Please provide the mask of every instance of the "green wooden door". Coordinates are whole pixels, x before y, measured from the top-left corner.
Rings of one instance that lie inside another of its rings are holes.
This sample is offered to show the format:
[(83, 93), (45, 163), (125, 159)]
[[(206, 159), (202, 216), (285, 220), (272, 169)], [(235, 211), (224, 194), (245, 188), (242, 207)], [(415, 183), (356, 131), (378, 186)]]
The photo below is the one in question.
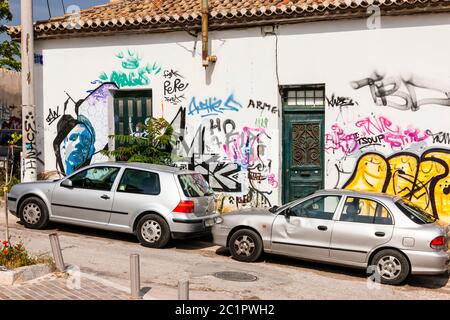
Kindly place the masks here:
[(323, 189), (324, 181), (324, 111), (285, 111), (283, 114), (283, 201), (286, 203), (305, 196), (319, 189)]
[(152, 116), (152, 96), (150, 91), (117, 91), (114, 97), (114, 108), (115, 130), (115, 134), (126, 135), (139, 134), (142, 130), (138, 128), (140, 124), (145, 124), (146, 119)]

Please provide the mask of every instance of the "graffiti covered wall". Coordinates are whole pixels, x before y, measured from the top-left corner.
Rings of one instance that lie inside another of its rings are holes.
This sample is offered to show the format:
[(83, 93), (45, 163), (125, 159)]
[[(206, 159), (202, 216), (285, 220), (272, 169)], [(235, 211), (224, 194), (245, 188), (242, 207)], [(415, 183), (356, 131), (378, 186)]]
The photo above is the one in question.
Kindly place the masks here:
[[(405, 196), (432, 214), (447, 219), (450, 215), (448, 178), (449, 170), (450, 131), (448, 120), (450, 116), (450, 43), (444, 40), (450, 33), (449, 14), (435, 15), (432, 24), (421, 16), (397, 17), (383, 17), (383, 29), (367, 30), (365, 20), (323, 22), (282, 25), (277, 29), (278, 37), (263, 34), (259, 28), (211, 32), (211, 50), (218, 58), (217, 62), (205, 70), (201, 65), (200, 37), (195, 38), (183, 32), (72, 39), (69, 45), (64, 39), (38, 41), (37, 48), (43, 54), (42, 82), (39, 94), (44, 136), (43, 143), (45, 170), (56, 170), (67, 174), (87, 164), (104, 160), (100, 151), (108, 147), (108, 134), (114, 134), (114, 111), (110, 90), (151, 90), (153, 116), (166, 118), (174, 126), (173, 156), (178, 166), (200, 171), (219, 195), (219, 207), (224, 211), (250, 207), (281, 204), (282, 194), (282, 103), (279, 87), (296, 85), (324, 84), (326, 92), (324, 154), (325, 187), (380, 191)], [(69, 77), (61, 77), (61, 70)]]
[[(325, 137), (325, 148), (328, 156), (327, 173), (336, 187), (353, 190), (381, 192), (404, 197), (437, 218), (450, 222), (450, 149), (447, 142), (448, 123), (437, 118), (450, 116), (450, 81), (446, 79), (436, 79), (430, 76), (407, 72), (400, 75), (386, 75), (374, 70), (368, 77), (348, 82), (348, 86), (355, 91), (350, 97), (328, 99), (328, 108), (334, 116)], [(430, 114), (436, 115), (431, 121), (427, 120)], [(350, 101), (359, 101), (356, 103), (347, 103)], [(422, 120), (413, 120), (421, 116)], [(363, 96), (368, 95), (369, 99)]]
[[(67, 175), (89, 164), (107, 160), (102, 155), (101, 151), (110, 147), (108, 136), (115, 133), (110, 120), (118, 116), (134, 135), (133, 119), (136, 115), (129, 111), (122, 115), (114, 114), (112, 93), (116, 90), (133, 91), (151, 91), (151, 108), (153, 117), (162, 116), (170, 122), (174, 129), (172, 158), (177, 166), (201, 172), (219, 197), (218, 202), (220, 211), (227, 212), (241, 208), (260, 206), (270, 206), (278, 203), (279, 169), (278, 157), (279, 153), (277, 128), (280, 117), (277, 89), (255, 81), (263, 70), (268, 71), (263, 59), (269, 59), (269, 54), (262, 55), (259, 62), (246, 57), (248, 64), (230, 65), (227, 56), (236, 52), (236, 40), (223, 40), (218, 52), (224, 56), (223, 63), (218, 62), (213, 72), (205, 80), (205, 69), (196, 62), (201, 60), (201, 51), (196, 50), (197, 44), (184, 34), (176, 33), (173, 40), (157, 35), (151, 36), (159, 40), (153, 45), (139, 45), (145, 38), (138, 36), (128, 45), (122, 45), (123, 36), (111, 41), (115, 44), (103, 47), (96, 44), (92, 47), (85, 44), (85, 48), (65, 51), (65, 59), (78, 62), (63, 67), (59, 50), (50, 50), (45, 53), (44, 78), (49, 79), (42, 90), (46, 92), (52, 83), (51, 93), (44, 102), (44, 124), (46, 153), (45, 166), (48, 171), (57, 170), (60, 174)], [(65, 71), (77, 75), (60, 84), (54, 77), (55, 70), (64, 67)], [(253, 50), (262, 45), (256, 37), (253, 44), (239, 42), (239, 46)], [(266, 45), (270, 46), (273, 39), (266, 39)], [(80, 61), (76, 60), (81, 56), (90, 58)], [(267, 79), (275, 77), (273, 72)], [(83, 69), (83, 75), (76, 71)], [(238, 78), (234, 77), (237, 73), (242, 75)]]

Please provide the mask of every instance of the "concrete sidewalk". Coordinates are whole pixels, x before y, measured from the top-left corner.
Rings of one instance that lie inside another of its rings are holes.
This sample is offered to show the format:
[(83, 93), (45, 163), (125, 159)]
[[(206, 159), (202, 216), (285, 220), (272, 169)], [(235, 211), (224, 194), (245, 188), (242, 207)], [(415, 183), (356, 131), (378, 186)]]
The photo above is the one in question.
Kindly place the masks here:
[(119, 290), (112, 288), (101, 283), (90, 279), (82, 279), (80, 285), (80, 289), (72, 289), (67, 286), (67, 279), (68, 275), (64, 274), (52, 274), (45, 277), (24, 284), (13, 286), (0, 286), (0, 300), (126, 300), (131, 299), (129, 295)]
[[(128, 293), (105, 284), (90, 278), (82, 277), (79, 290), (68, 286), (68, 279), (69, 275), (65, 273), (54, 273), (32, 281), (18, 285), (10, 286), (0, 286), (0, 300), (127, 300), (131, 298)], [(5, 238), (4, 231), (5, 219), (4, 208), (0, 202), (0, 240)], [(19, 219), (9, 213), (8, 219), (10, 227), (14, 230)]]

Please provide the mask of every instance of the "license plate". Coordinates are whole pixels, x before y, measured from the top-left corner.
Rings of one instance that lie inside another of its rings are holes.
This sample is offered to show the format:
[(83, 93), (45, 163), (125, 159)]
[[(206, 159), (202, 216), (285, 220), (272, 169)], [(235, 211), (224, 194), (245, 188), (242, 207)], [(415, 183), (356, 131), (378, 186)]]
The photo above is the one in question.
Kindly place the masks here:
[(205, 225), (206, 227), (210, 227), (214, 225), (214, 220), (212, 219), (207, 219), (209, 220), (205, 220)]

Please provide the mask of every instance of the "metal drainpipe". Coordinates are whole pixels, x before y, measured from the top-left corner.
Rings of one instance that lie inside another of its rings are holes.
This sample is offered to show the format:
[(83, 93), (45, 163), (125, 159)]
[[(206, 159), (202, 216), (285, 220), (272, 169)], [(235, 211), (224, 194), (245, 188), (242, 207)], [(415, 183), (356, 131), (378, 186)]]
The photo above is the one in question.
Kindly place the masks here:
[(208, 26), (209, 13), (209, 9), (208, 0), (200, 0), (201, 1), (202, 21), (202, 63), (205, 68), (209, 66), (209, 62), (216, 62), (218, 57), (209, 55), (209, 36), (208, 32), (209, 24)]

